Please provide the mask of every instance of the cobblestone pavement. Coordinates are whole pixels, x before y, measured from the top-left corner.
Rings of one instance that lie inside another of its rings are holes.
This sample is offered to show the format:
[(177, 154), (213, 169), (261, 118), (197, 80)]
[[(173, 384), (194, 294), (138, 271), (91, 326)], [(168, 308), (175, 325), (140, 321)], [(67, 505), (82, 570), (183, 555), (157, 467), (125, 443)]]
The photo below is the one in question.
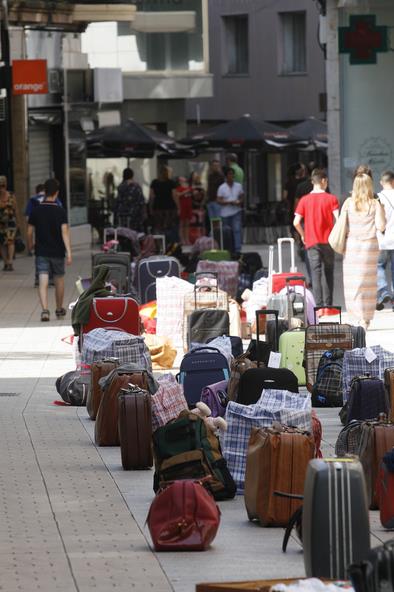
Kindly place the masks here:
[[(263, 529), (247, 521), (242, 497), (221, 504), (222, 524), (211, 550), (205, 553), (156, 554), (151, 551), (148, 531), (144, 524), (152, 496), (152, 471), (125, 472), (121, 469), (119, 448), (97, 448), (92, 444), (94, 423), (89, 420), (84, 409), (57, 407), (52, 402), (58, 398), (54, 386), (55, 377), (73, 368), (71, 347), (61, 339), (71, 334), (69, 314), (64, 321), (54, 320), (46, 324), (41, 323), (37, 295), (33, 287), (33, 259), (26, 257), (16, 259), (14, 274), (0, 272), (0, 465), (0, 589), (6, 592), (101, 591), (146, 590), (192, 592), (196, 582), (292, 576), (301, 576), (304, 572), (301, 548), (294, 538), (287, 554), (281, 554), (282, 529)], [(377, 314), (368, 335), (368, 345), (379, 343), (393, 350), (394, 314), (388, 309)], [(90, 250), (76, 251), (72, 268), (68, 270), (66, 286), (66, 303), (76, 298), (74, 281), (78, 275), (85, 277), (90, 273)], [(318, 411), (324, 426), (324, 454), (332, 454), (334, 442), (340, 427), (336, 411)], [(371, 541), (374, 545), (392, 536), (381, 528), (377, 512), (371, 512)], [(340, 304), (341, 280), (338, 268), (336, 287)]]

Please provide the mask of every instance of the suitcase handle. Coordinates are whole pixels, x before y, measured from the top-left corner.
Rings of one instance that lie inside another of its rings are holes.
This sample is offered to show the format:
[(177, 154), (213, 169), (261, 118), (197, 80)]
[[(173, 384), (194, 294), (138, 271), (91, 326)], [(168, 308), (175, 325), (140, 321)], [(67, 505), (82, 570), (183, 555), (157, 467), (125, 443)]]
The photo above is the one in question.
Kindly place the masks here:
[(189, 351), (187, 355), (192, 355), (197, 352), (202, 351), (210, 350), (216, 353), (217, 353), (221, 354), (220, 350), (214, 347), (209, 346), (207, 345), (206, 347), (202, 346), (194, 349), (190, 352)]
[(342, 306), (337, 306), (331, 305), (329, 306), (318, 306), (314, 307), (314, 323), (317, 324), (317, 320), (316, 315), (317, 311), (327, 308), (333, 309), (338, 311), (339, 313), (340, 319), (339, 324), (342, 324)]
[(279, 347), (279, 314), (278, 310), (272, 309), (262, 309), (256, 311), (256, 340), (257, 352), (258, 364), (261, 360), (260, 355), (260, 341), (259, 320), (259, 316), (275, 315), (275, 351), (278, 351)]
[(295, 265), (295, 242), (293, 238), (289, 238), (280, 238), (277, 240), (278, 248), (278, 265), (279, 273), (283, 273), (282, 247), (283, 243), (289, 243), (290, 247), (291, 257), (290, 273), (297, 273), (297, 268)]
[(291, 285), (292, 281), (303, 281), (303, 296), (304, 318), (304, 326), (307, 327), (308, 325), (307, 308), (306, 289), (307, 291), (306, 284), (306, 277), (301, 275), (289, 276), (285, 278), (287, 295), (287, 307), (289, 328), (290, 328), (292, 312), (291, 295), (290, 287), (293, 286), (294, 288), (294, 294), (296, 293), (295, 284)]

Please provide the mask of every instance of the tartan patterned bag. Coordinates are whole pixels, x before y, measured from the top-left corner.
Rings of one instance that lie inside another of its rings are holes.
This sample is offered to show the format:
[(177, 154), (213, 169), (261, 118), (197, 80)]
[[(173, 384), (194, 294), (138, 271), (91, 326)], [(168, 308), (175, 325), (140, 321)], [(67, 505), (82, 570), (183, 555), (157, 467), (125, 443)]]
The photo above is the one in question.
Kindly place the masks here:
[(253, 427), (270, 427), (275, 422), (309, 431), (311, 431), (311, 400), (309, 394), (297, 394), (282, 390), (266, 389), (256, 404), (246, 406), (230, 401), (226, 409), (225, 418), (228, 424), (227, 430), (223, 437), (223, 456), (227, 461), (229, 469), (237, 485), (237, 493), (243, 493), (246, 467), (246, 459), (250, 434)]
[[(394, 366), (394, 353), (390, 352), (379, 345), (375, 345), (370, 348), (356, 348), (349, 351), (345, 351), (343, 362), (343, 393), (344, 403), (348, 400), (353, 377), (368, 375), (377, 377), (382, 380), (384, 379), (384, 369)], [(377, 357), (372, 362), (368, 362), (365, 356), (367, 349), (371, 349)]]
[(342, 384), (342, 375), (344, 350), (340, 349), (331, 349), (324, 353), (321, 358), (318, 367), (316, 380), (312, 390), (312, 403), (313, 407), (342, 407), (343, 403)]
[(89, 365), (96, 361), (103, 360), (109, 358), (118, 358), (119, 364), (130, 363), (137, 364), (143, 368), (150, 371), (152, 370), (151, 358), (143, 337), (130, 334), (119, 330), (103, 328), (98, 328), (91, 331), (84, 336), (81, 355), (81, 359), (82, 363)]
[(151, 397), (152, 409), (152, 430), (154, 431), (172, 420), (178, 417), (182, 410), (189, 409), (183, 392), (183, 386), (176, 381), (175, 377), (171, 374), (165, 374), (157, 379), (159, 387), (155, 394)]
[(235, 298), (237, 294), (238, 281), (239, 277), (239, 263), (236, 261), (217, 261), (200, 260), (198, 263), (196, 272), (216, 272), (218, 275), (218, 287), (232, 297)]

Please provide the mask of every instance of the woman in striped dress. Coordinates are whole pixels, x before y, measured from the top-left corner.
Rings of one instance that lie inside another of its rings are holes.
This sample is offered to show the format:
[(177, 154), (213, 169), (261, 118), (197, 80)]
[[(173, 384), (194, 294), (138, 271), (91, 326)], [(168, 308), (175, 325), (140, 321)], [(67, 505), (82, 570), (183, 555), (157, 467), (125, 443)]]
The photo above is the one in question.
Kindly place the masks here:
[(384, 210), (379, 201), (375, 199), (372, 180), (370, 176), (364, 173), (355, 175), (351, 196), (344, 202), (343, 207), (347, 212), (348, 228), (345, 252), (343, 262), (343, 277), (346, 308), (348, 312), (357, 319), (360, 325), (367, 329), (374, 315), (377, 293), (377, 265), (379, 250), (376, 234), (378, 230), (383, 232), (386, 224)]

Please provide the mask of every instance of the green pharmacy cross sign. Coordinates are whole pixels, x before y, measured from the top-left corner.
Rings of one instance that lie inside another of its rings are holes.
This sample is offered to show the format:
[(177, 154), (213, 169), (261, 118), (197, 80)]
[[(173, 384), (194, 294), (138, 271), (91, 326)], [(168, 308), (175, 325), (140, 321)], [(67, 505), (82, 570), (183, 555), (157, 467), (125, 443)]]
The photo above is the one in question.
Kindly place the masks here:
[(352, 15), (349, 20), (350, 24), (349, 27), (339, 27), (339, 49), (340, 53), (350, 53), (350, 64), (356, 65), (363, 64), (375, 64), (377, 61), (377, 52), (388, 52), (388, 35), (386, 26), (376, 26), (376, 15)]

